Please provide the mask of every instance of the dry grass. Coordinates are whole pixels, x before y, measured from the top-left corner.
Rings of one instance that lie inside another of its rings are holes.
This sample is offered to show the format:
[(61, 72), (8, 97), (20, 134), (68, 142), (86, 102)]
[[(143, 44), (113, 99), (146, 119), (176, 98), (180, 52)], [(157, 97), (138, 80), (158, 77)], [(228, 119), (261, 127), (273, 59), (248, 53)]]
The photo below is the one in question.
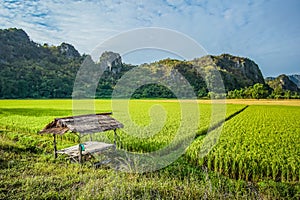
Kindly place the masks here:
[(295, 99), (291, 100), (273, 100), (263, 99), (259, 100), (251, 99), (227, 99), (226, 102), (228, 104), (238, 104), (255, 105), (279, 105), (296, 106), (300, 106), (300, 100)]
[[(300, 99), (292, 99), (286, 100), (288, 99), (283, 100), (267, 99), (262, 99), (258, 100), (254, 99), (235, 99), (217, 100), (213, 100), (207, 99), (209, 100), (180, 100), (180, 102), (194, 102), (196, 101), (201, 104), (221, 103), (232, 104), (254, 105), (277, 105), (296, 106), (300, 106)], [(153, 102), (179, 102), (179, 100), (175, 99), (147, 99), (145, 100), (136, 100), (134, 101)]]

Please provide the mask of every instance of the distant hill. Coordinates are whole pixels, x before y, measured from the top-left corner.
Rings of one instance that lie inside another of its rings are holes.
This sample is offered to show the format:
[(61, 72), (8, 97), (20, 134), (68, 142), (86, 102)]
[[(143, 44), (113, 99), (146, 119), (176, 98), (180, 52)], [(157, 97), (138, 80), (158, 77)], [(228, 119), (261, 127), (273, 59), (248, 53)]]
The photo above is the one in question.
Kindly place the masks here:
[(266, 81), (269, 86), (274, 90), (280, 90), (284, 91), (288, 90), (294, 92), (298, 92), (300, 91), (298, 87), (294, 82), (290, 80), (289, 76), (283, 74), (275, 78), (267, 78)]
[[(287, 75), (283, 74), (283, 75), (288, 77), (290, 81), (291, 81), (295, 84), (296, 84), (299, 89), (300, 89), (300, 75), (295, 74), (293, 75)], [(265, 80), (266, 83), (270, 82), (271, 83), (277, 78), (279, 77), (266, 77)]]
[(60, 57), (65, 58), (79, 58), (81, 57), (78, 51), (71, 45), (66, 43), (62, 43), (59, 47), (51, 46), (46, 45), (48, 44), (41, 45), (30, 40), (29, 35), (21, 29), (12, 28), (8, 29), (0, 30), (0, 59), (1, 63), (6, 63), (6, 64), (15, 62), (19, 60), (34, 60), (46, 58)]
[(253, 85), (256, 83), (266, 84), (265, 83), (263, 76), (257, 64), (253, 61), (247, 58), (235, 56), (228, 54), (223, 54), (219, 56), (214, 56), (210, 55), (202, 57), (203, 58), (195, 59), (193, 62), (203, 67), (209, 66), (212, 62), (217, 68), (221, 74), (226, 90), (227, 91), (247, 87)]
[[(31, 41), (28, 35), (21, 29), (12, 28), (0, 30), (0, 98), (70, 98), (72, 95), (74, 82), (76, 75), (83, 61), (89, 62), (98, 69), (104, 72), (99, 81), (96, 91), (95, 97), (102, 98), (110, 97), (117, 82), (126, 72), (137, 66), (128, 64), (123, 63), (121, 57), (118, 53), (110, 52), (104, 52), (95, 64), (88, 55), (80, 55), (78, 51), (71, 44), (63, 43), (58, 46), (51, 46), (47, 44), (42, 45)], [(167, 59), (144, 65), (151, 73), (161, 73), (163, 68), (168, 70), (162, 75), (165, 80), (175, 77), (169, 73), (171, 69), (175, 69), (181, 73), (189, 82), (193, 86), (195, 94), (199, 97), (204, 97), (208, 96), (207, 84), (199, 72), (195, 69), (195, 65), (200, 67), (204, 74), (211, 74), (211, 66), (215, 66), (221, 74), (224, 84), (226, 92), (238, 89), (247, 88), (259, 83), (265, 86), (265, 81), (257, 64), (248, 58), (239, 57), (228, 54), (223, 54), (218, 56), (209, 55), (189, 61), (183, 61), (171, 59)], [(154, 84), (149, 84), (141, 87), (136, 90), (132, 96), (134, 98), (145, 98), (160, 97), (171, 98), (176, 96), (169, 89), (163, 86)], [(91, 86), (86, 83), (82, 83), (82, 93), (73, 95), (78, 95), (84, 97), (90, 97), (90, 94), (85, 94), (85, 89)], [(281, 87), (284, 88), (294, 89), (292, 84), (285, 81), (289, 85)], [(90, 79), (95, 75), (85, 74), (86, 78)], [(145, 76), (140, 75), (139, 80), (145, 79)], [(291, 79), (300, 80), (294, 75)]]
[(276, 79), (276, 77), (266, 77), (265, 80), (266, 84), (268, 81), (272, 81)]
[(295, 74), (293, 75), (288, 75), (288, 78), (297, 85), (297, 86), (300, 90), (300, 75)]
[(12, 28), (10, 29), (0, 30), (0, 98), (62, 98), (71, 97), (71, 95), (76, 74), (84, 58), (78, 52), (72, 45), (63, 43), (59, 46), (48, 46), (47, 44), (41, 45), (31, 41), (28, 35), (23, 30)]

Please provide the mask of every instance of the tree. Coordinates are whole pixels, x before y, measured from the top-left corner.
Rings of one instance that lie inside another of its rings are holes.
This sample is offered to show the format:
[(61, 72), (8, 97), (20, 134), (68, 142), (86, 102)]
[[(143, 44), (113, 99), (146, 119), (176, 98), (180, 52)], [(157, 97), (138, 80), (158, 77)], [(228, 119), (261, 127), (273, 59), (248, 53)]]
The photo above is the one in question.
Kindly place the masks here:
[(229, 91), (228, 94), (228, 98), (237, 99), (241, 99), (242, 97), (243, 91), (244, 93), (243, 89), (238, 89), (240, 90), (236, 89), (233, 91)]
[(252, 92), (253, 94), (253, 87), (252, 86), (245, 88), (243, 91), (243, 98), (252, 98), (253, 97)]
[(257, 83), (253, 86), (252, 91), (252, 97), (256, 99), (259, 99), (266, 98), (268, 94), (268, 91), (263, 84), (259, 83)]
[(286, 90), (288, 91), (285, 91), (284, 96), (284, 98), (289, 99), (290, 99), (292, 95), (290, 90)]
[(206, 97), (208, 94), (207, 90), (205, 89), (207, 88), (202, 88), (198, 90), (198, 96), (199, 98)]

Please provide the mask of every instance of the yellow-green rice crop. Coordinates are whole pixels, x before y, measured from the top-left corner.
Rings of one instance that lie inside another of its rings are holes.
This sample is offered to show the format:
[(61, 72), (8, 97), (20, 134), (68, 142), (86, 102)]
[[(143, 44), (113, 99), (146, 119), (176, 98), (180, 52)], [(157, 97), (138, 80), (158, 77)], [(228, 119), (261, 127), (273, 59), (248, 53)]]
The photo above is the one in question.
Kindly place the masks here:
[[(226, 105), (226, 119), (219, 141), (209, 154), (202, 159), (199, 155), (203, 139), (207, 138), (206, 133), (209, 127), (216, 128), (208, 134), (212, 134), (221, 129), (220, 122), (222, 113), (215, 112), (216, 120), (212, 120), (212, 105), (208, 103), (198, 103), (200, 119), (196, 133), (196, 138), (187, 150), (186, 154), (170, 165), (156, 172), (140, 174), (131, 174), (117, 173), (110, 169), (93, 169), (86, 165), (69, 164), (62, 159), (52, 159), (52, 135), (37, 135), (38, 131), (55, 118), (73, 115), (72, 108), (72, 100), (0, 100), (0, 175), (1, 179), (0, 188), (0, 199), (47, 198), (51, 199), (66, 198), (124, 199), (129, 198), (196, 199), (201, 197), (211, 199), (255, 199), (259, 198), (268, 199), (298, 199), (300, 193), (299, 189), (300, 125), (300, 107), (278, 106), (257, 106), (251, 105), (244, 110), (245, 105)], [(131, 100), (129, 106), (130, 119), (143, 127), (151, 123), (150, 115), (153, 110), (166, 113), (166, 119), (161, 130), (148, 137), (144, 131), (140, 133), (142, 137), (128, 133), (123, 129), (118, 132), (120, 136), (119, 147), (130, 151), (141, 152), (149, 152), (163, 148), (172, 141), (180, 124), (181, 117), (179, 104), (173, 100)], [(73, 134), (66, 134), (58, 139), (58, 149), (77, 144), (77, 137)], [(96, 112), (106, 112), (112, 110), (111, 100), (95, 100)], [(113, 138), (113, 131), (102, 134), (112, 142)], [(116, 118), (125, 124), (118, 115), (119, 110), (113, 110)], [(154, 105), (159, 105), (162, 109), (156, 109)], [(222, 107), (215, 105), (217, 111)], [(237, 181), (233, 179), (243, 179)]]
[[(161, 129), (149, 137), (148, 137), (146, 132), (141, 132), (141, 137), (119, 130), (120, 140), (120, 146), (130, 151), (145, 152), (150, 152), (162, 148), (170, 143), (174, 138), (181, 123), (181, 112), (180, 104), (176, 101), (169, 101), (149, 100), (145, 101), (141, 100), (131, 100), (129, 106), (130, 120), (142, 127), (148, 125), (152, 120), (149, 114), (153, 106), (158, 105), (160, 106), (162, 111), (166, 113), (166, 119)], [(3, 129), (23, 131), (35, 134), (51, 121), (55, 118), (60, 117), (69, 116), (73, 114), (72, 109), (72, 100), (0, 100), (0, 127)], [(211, 121), (212, 118), (211, 113), (212, 105), (208, 103), (198, 105), (200, 117), (200, 122), (196, 131), (196, 136), (206, 133), (207, 129), (212, 125), (216, 124), (220, 121)], [(95, 100), (95, 112), (106, 112), (112, 110), (115, 114), (119, 110), (113, 110), (112, 107), (111, 100)], [(228, 116), (243, 108), (243, 105), (227, 105), (226, 108), (227, 112), (226, 115)], [(110, 140), (113, 140), (113, 134), (109, 133), (106, 133)], [(223, 105), (214, 105), (216, 109), (221, 108)], [(63, 138), (66, 139), (75, 137), (65, 135)], [(126, 126), (126, 122), (122, 121)], [(84, 103), (85, 99), (81, 101)], [(190, 109), (194, 108), (192, 105)], [(156, 117), (155, 113), (153, 116)]]
[(195, 162), (199, 165), (205, 165), (211, 170), (218, 172), (237, 179), (254, 180), (269, 179), (293, 182), (299, 181), (300, 163), (300, 107), (292, 106), (250, 106), (244, 111), (225, 123), (218, 144), (204, 159), (200, 159), (199, 154), (202, 142), (202, 137), (192, 143), (187, 153), (191, 160)]

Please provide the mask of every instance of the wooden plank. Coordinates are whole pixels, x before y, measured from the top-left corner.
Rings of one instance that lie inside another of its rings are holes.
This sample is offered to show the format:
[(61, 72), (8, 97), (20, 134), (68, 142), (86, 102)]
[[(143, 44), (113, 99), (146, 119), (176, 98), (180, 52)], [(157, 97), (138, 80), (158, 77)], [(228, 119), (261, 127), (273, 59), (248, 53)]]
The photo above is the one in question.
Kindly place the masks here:
[[(82, 143), (84, 145), (85, 149), (86, 150), (82, 151), (82, 155), (92, 154), (94, 153), (101, 152), (110, 148), (114, 147), (115, 145), (102, 142), (91, 141)], [(66, 154), (70, 156), (80, 156), (79, 149), (78, 145), (76, 145), (60, 150), (58, 150), (57, 153), (62, 154)]]

